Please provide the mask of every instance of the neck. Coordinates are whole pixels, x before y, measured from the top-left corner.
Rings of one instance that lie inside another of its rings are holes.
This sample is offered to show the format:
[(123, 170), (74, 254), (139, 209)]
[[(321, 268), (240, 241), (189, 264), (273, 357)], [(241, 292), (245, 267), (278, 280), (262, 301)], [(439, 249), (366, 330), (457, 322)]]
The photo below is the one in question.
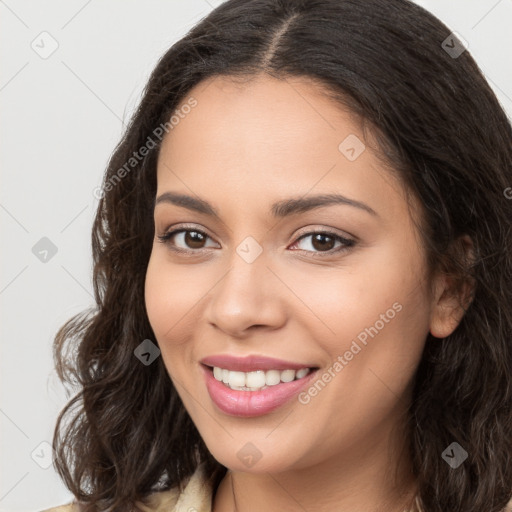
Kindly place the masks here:
[(229, 470), (216, 492), (213, 505), (213, 512), (243, 512), (307, 510), (313, 512), (329, 512), (333, 510), (342, 510), (353, 512), (400, 512), (414, 510), (414, 498), (416, 490), (416, 483), (411, 470), (410, 457), (405, 441), (408, 439), (403, 430), (380, 424), (374, 430), (373, 434), (352, 445), (346, 450), (313, 465), (291, 468), (284, 471), (253, 473)]

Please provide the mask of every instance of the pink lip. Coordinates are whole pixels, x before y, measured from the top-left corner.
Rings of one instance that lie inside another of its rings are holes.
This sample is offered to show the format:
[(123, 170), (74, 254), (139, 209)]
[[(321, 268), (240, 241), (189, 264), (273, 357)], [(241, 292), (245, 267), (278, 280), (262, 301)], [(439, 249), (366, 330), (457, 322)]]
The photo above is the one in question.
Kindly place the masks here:
[(250, 417), (258, 416), (266, 414), (276, 409), (288, 401), (310, 382), (316, 374), (318, 370), (313, 370), (303, 378), (286, 383), (281, 383), (259, 391), (240, 391), (231, 389), (223, 383), (215, 379), (213, 375), (213, 371), (205, 365), (200, 365), (205, 376), (206, 384), (209, 395), (216, 406), (225, 413), (233, 416)]
[(208, 366), (214, 367), (214, 366), (229, 370), (246, 372), (258, 370), (277, 370), (311, 368), (315, 365), (297, 363), (261, 356), (252, 355), (245, 357), (237, 357), (230, 355), (214, 355), (203, 358), (200, 362)]

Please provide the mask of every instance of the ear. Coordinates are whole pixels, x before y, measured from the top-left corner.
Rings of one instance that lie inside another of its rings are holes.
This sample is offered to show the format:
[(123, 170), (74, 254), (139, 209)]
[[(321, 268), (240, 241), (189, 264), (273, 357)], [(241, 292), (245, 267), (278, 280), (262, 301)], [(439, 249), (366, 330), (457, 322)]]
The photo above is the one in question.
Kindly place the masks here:
[[(434, 284), (434, 292), (432, 300), (430, 327), (430, 333), (437, 338), (445, 338), (455, 331), (472, 301), (474, 293), (474, 283), (472, 279), (467, 279), (463, 282), (445, 273), (442, 273), (436, 276)], [(457, 254), (463, 264), (467, 266), (474, 262), (474, 246), (472, 240), (468, 235), (464, 235), (455, 242)]]

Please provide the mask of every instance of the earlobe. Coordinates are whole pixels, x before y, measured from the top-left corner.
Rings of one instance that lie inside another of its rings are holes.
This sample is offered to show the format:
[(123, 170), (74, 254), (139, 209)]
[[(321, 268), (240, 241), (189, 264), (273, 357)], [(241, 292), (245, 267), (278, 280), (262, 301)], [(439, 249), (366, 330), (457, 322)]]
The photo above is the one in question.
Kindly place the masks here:
[[(474, 281), (468, 277), (461, 283), (454, 278), (444, 274), (437, 277), (435, 292), (433, 299), (430, 326), (430, 333), (437, 338), (445, 338), (455, 331), (469, 307), (473, 299), (474, 291)], [(474, 262), (474, 247), (471, 239), (466, 234), (458, 241), (463, 250), (463, 264), (467, 267)]]

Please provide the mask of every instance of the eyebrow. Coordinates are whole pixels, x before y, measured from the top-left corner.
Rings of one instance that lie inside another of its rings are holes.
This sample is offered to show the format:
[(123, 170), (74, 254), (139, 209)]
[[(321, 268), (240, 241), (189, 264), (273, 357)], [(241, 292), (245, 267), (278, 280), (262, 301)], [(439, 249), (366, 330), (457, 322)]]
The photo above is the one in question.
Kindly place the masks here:
[[(323, 194), (306, 197), (292, 198), (279, 201), (272, 205), (271, 210), (273, 217), (280, 218), (286, 217), (294, 214), (303, 213), (317, 208), (334, 205), (348, 205), (365, 211), (374, 216), (378, 217), (377, 212), (364, 203), (351, 199), (339, 194)], [(174, 192), (165, 192), (155, 199), (155, 205), (162, 203), (168, 203), (211, 216), (215, 217), (220, 220), (220, 216), (218, 210), (205, 200), (187, 195)]]

